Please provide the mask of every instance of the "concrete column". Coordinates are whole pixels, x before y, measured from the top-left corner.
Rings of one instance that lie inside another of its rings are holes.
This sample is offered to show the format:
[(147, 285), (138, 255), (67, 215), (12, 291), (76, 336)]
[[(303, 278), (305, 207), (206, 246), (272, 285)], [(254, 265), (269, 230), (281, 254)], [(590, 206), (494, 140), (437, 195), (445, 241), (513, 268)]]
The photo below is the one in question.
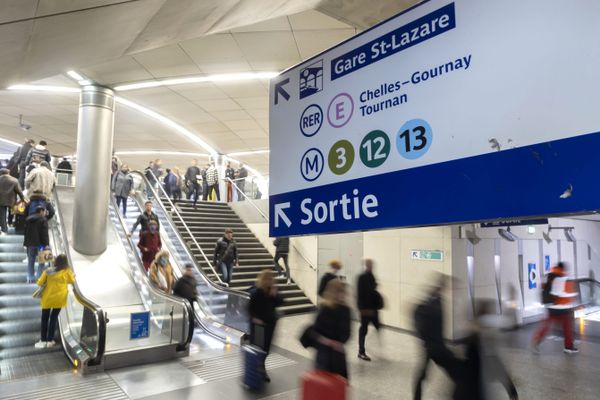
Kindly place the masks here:
[(73, 225), (73, 248), (84, 255), (98, 255), (105, 251), (107, 246), (106, 231), (110, 190), (111, 153), (113, 146), (114, 116), (115, 103), (113, 90), (96, 86), (84, 86), (81, 92), (78, 125), (76, 186)]

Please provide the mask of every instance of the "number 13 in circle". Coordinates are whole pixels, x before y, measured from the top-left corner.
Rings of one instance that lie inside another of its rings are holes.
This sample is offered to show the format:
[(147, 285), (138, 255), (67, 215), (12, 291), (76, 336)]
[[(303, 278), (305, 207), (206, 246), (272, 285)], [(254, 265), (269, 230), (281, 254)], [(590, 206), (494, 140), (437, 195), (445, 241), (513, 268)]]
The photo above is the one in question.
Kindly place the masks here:
[(405, 123), (399, 130), (396, 139), (396, 146), (399, 153), (402, 157), (409, 159), (417, 159), (424, 155), (429, 149), (431, 145), (433, 137), (431, 128), (425, 120), (419, 119), (414, 119)]

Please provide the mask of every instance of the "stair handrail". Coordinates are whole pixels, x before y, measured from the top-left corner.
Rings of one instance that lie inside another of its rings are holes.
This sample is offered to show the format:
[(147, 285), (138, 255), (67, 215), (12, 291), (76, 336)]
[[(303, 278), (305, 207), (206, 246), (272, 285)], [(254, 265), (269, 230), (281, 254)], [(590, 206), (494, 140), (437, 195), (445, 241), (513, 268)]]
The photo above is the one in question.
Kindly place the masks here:
[[(242, 194), (245, 198), (259, 213), (268, 224), (269, 222), (269, 217), (263, 213), (261, 209), (255, 204), (255, 202), (242, 191), (231, 178), (224, 178), (224, 180), (229, 182), (233, 185), (237, 192)], [(313, 264), (297, 247), (290, 242), (290, 245), (300, 256), (309, 266), (313, 271), (317, 272), (317, 268)]]
[(181, 345), (182, 348), (188, 348), (193, 338), (194, 330), (194, 316), (195, 314), (189, 302), (177, 296), (170, 294), (168, 294), (156, 288), (149, 278), (145, 270), (143, 270), (143, 263), (135, 245), (132, 239), (128, 234), (127, 226), (117, 207), (114, 197), (111, 192), (110, 199), (110, 203), (121, 226), (126, 240), (130, 247), (136, 260), (137, 267), (142, 270), (141, 275), (145, 285), (151, 291), (159, 297), (162, 297), (168, 299), (173, 302), (182, 305), (187, 317), (188, 323), (188, 331), (186, 339)]
[[(106, 341), (106, 321), (105, 314), (101, 307), (86, 297), (82, 292), (76, 280), (72, 285), (74, 295), (76, 300), (85, 307), (93, 311), (96, 316), (98, 337), (98, 345), (96, 349), (96, 354), (89, 360), (88, 365), (100, 365), (104, 356)], [(58, 227), (61, 236), (66, 256), (70, 267), (73, 268), (73, 263), (70, 251), (70, 247), (67, 234), (66, 233), (59, 199), (56, 188), (53, 188), (53, 198), (55, 205), (55, 221), (52, 222)]]
[[(190, 236), (191, 239), (200, 252), (205, 261), (209, 266), (213, 272), (217, 280), (220, 282), (221, 286), (224, 286), (224, 282), (222, 280), (220, 276), (215, 269), (212, 262), (208, 258), (200, 245), (197, 241), (183, 218), (160, 183), (158, 179), (151, 170), (147, 170), (151, 175), (157, 183), (157, 185), (164, 196), (167, 200), (171, 208), (177, 215), (184, 228)], [(140, 171), (134, 171), (142, 176), (145, 186), (149, 187), (155, 197), (159, 200), (158, 203), (162, 205), (162, 201), (160, 201), (160, 197), (153, 186), (150, 183), (144, 174)], [(165, 215), (169, 216), (169, 213), (163, 208), (164, 212), (165, 210)], [(202, 268), (198, 267), (199, 272), (202, 272)], [(186, 241), (182, 238), (181, 238), (184, 244)], [(196, 259), (193, 256), (192, 259)]]

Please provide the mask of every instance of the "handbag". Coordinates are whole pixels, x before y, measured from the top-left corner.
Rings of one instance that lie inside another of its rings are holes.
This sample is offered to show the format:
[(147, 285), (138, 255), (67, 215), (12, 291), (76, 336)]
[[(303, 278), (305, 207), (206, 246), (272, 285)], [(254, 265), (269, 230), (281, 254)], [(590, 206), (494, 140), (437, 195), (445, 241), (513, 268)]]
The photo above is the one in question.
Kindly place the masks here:
[(32, 295), (33, 298), (39, 299), (41, 298), (46, 287), (46, 284), (44, 284), (36, 289)]
[(382, 295), (377, 291), (375, 291), (374, 299), (375, 301), (375, 308), (378, 310), (380, 310), (384, 308), (384, 300)]
[(47, 249), (39, 252), (37, 256), (37, 261), (39, 264), (43, 264), (50, 263), (54, 260), (54, 257), (51, 251), (52, 250)]
[(26, 206), (25, 202), (22, 201), (17, 203), (12, 207), (12, 214), (15, 215), (24, 215), (26, 210)]

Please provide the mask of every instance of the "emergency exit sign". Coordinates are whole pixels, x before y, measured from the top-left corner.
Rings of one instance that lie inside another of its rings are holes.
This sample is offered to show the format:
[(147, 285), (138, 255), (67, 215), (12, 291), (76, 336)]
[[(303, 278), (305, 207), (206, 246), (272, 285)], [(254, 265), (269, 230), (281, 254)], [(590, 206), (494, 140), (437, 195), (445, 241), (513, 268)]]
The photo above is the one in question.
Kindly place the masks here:
[(443, 251), (435, 250), (411, 250), (411, 257), (413, 260), (434, 261), (443, 261)]

